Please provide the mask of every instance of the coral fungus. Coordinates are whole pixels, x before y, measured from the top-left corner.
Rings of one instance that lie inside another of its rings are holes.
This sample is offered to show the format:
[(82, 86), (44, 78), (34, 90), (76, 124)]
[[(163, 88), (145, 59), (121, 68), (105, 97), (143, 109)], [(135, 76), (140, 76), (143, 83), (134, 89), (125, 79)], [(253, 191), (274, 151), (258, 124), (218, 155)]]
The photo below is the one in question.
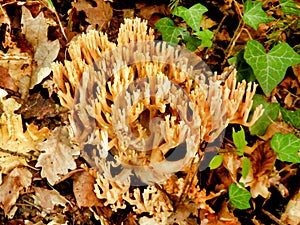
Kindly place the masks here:
[[(116, 44), (109, 41), (106, 34), (92, 30), (71, 42), (68, 51), (71, 60), (52, 64), (53, 76), (61, 104), (70, 110), (69, 118), (74, 140), (82, 150), (82, 155), (92, 167), (97, 168), (98, 176), (96, 187), (97, 198), (102, 199), (114, 210), (126, 207), (125, 203), (134, 205), (133, 210), (136, 214), (147, 213), (161, 223), (167, 223), (176, 209), (176, 199), (180, 199), (179, 192), (185, 191), (185, 182), (191, 182), (191, 191), (186, 197), (193, 205), (187, 207), (191, 212), (181, 216), (182, 221), (198, 208), (207, 208), (204, 201), (208, 198), (198, 185), (194, 178), (196, 169), (188, 170), (200, 161), (204, 150), (199, 148), (202, 143), (211, 143), (220, 136), (229, 123), (238, 123), (248, 126), (252, 124), (259, 118), (263, 111), (261, 107), (256, 108), (250, 121), (248, 119), (256, 84), (243, 82), (237, 83), (235, 70), (226, 75), (226, 80), (222, 80), (225, 74), (219, 76), (210, 72), (201, 59), (181, 47), (154, 40), (153, 31), (145, 22), (138, 19), (127, 19), (121, 26)], [(182, 170), (182, 177), (174, 180), (173, 175)], [(172, 189), (168, 183), (176, 182), (177, 186)], [(147, 185), (146, 189), (139, 189), (138, 185)], [(173, 194), (173, 202), (169, 199)], [(133, 184), (135, 188), (129, 189)]]

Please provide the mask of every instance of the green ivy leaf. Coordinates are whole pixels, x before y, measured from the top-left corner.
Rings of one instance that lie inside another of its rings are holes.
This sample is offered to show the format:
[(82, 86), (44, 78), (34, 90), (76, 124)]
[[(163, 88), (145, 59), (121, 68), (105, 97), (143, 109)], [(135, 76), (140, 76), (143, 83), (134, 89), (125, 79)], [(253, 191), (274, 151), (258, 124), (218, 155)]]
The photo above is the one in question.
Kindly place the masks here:
[(200, 31), (193, 33), (197, 36), (202, 40), (201, 45), (203, 47), (211, 47), (212, 45), (212, 41), (211, 41), (214, 35), (214, 33), (212, 31), (208, 30), (202, 30), (204, 31)]
[(251, 207), (249, 203), (249, 201), (251, 198), (251, 193), (245, 189), (239, 187), (237, 184), (233, 183), (232, 183), (229, 188), (229, 197), (230, 201), (234, 207), (235, 207), (242, 210), (245, 209), (247, 209)]
[(233, 127), (233, 129), (232, 138), (233, 136), (233, 141), (237, 149), (237, 154), (240, 156), (242, 156), (245, 148), (247, 144), (247, 141), (245, 139), (245, 133), (243, 128), (241, 126), (241, 131), (240, 129), (237, 133)]
[(297, 163), (300, 163), (300, 158), (299, 154), (300, 146), (300, 139), (293, 134), (287, 134), (275, 133), (272, 139), (270, 144), (274, 151), (278, 154), (278, 158), (282, 161)]
[(200, 31), (202, 16), (204, 13), (208, 11), (208, 9), (204, 6), (199, 3), (194, 5), (188, 9), (182, 6), (176, 7), (172, 13), (172, 14), (180, 17), (184, 19), (187, 24), (195, 31)]
[(262, 104), (264, 109), (264, 112), (262, 116), (249, 128), (251, 136), (252, 135), (264, 135), (266, 131), (266, 130), (271, 123), (271, 122), (276, 120), (278, 116), (280, 107), (279, 103), (267, 103), (263, 96), (259, 95), (255, 95), (253, 98), (253, 104), (252, 109), (255, 109), (258, 105)]
[(251, 163), (249, 159), (246, 157), (243, 158), (242, 169), (242, 176), (245, 180), (249, 172), (251, 167)]
[[(281, 8), (283, 12), (287, 15), (297, 15), (297, 17), (300, 13), (299, 3), (297, 3), (293, 0), (281, 0), (280, 3)], [(298, 8), (297, 6), (298, 4)]]
[(183, 41), (185, 42), (186, 46), (186, 48), (190, 50), (191, 51), (195, 51), (198, 47), (199, 46), (201, 45), (201, 40), (200, 40), (196, 37), (195, 36), (187, 35), (188, 36), (184, 37)]
[(218, 168), (222, 163), (223, 161), (223, 156), (221, 155), (216, 155), (216, 157), (215, 155), (211, 161), (210, 160), (209, 166), (211, 170)]
[(274, 18), (268, 17), (268, 15), (263, 11), (262, 6), (262, 2), (252, 2), (251, 0), (247, 0), (244, 5), (245, 8), (243, 18), (246, 24), (247, 24), (256, 30), (258, 29), (258, 25), (263, 23), (267, 23), (274, 20)]
[(291, 124), (294, 127), (299, 130), (300, 130), (300, 110), (297, 110), (293, 112), (283, 108), (280, 108), (281, 113), (284, 121)]
[(181, 40), (177, 37), (180, 35), (184, 36), (186, 31), (186, 28), (180, 27), (176, 27), (173, 21), (169, 18), (165, 17), (166, 18), (161, 18), (156, 24), (155, 22), (155, 27), (162, 33), (162, 37), (163, 41), (165, 41), (175, 45), (178, 44), (179, 40)]
[(254, 72), (261, 87), (266, 95), (269, 96), (271, 92), (283, 79), (285, 75), (286, 71), (289, 66), (295, 65), (300, 62), (300, 56), (286, 43), (280, 43), (274, 47), (266, 54), (264, 47), (259, 42), (254, 40), (247, 41), (246, 50), (244, 56), (246, 61), (252, 68)]
[(244, 58), (244, 54), (245, 50), (243, 49), (238, 52), (236, 56), (236, 62), (237, 76), (237, 80), (239, 81), (246, 80), (246, 82), (256, 81), (256, 78), (252, 69), (249, 64), (248, 64)]

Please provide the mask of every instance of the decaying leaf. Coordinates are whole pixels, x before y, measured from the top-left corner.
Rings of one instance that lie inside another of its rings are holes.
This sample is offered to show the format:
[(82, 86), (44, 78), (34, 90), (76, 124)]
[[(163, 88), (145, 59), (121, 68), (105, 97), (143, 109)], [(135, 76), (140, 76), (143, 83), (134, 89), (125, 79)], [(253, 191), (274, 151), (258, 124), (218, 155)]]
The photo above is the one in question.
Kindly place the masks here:
[(298, 190), (298, 191), (289, 202), (286, 208), (284, 213), (283, 213), (281, 217), (281, 221), (285, 223), (286, 224), (295, 224), (299, 225), (300, 223), (300, 213), (299, 215), (300, 209), (300, 190)]
[(30, 171), (28, 169), (24, 168), (15, 168), (4, 178), (3, 183), (0, 187), (0, 207), (4, 210), (5, 214), (8, 214), (11, 208), (16, 202), (19, 196), (21, 190), (25, 189), (23, 188), (28, 188), (31, 184), (32, 175)]
[(166, 4), (156, 5), (148, 5), (145, 3), (137, 3), (136, 6), (137, 9), (139, 10), (138, 17), (149, 20), (153, 14), (159, 14), (167, 16), (170, 14), (170, 11), (167, 5)]
[(110, 7), (110, 3), (108, 3), (103, 0), (96, 0), (94, 1), (95, 7), (92, 5), (90, 1), (84, 0), (79, 0), (71, 4), (79, 11), (84, 11), (86, 15), (87, 16), (86, 21), (92, 25), (92, 28), (102, 28), (108, 24), (113, 15), (113, 11), (111, 5)]
[(73, 176), (73, 190), (76, 200), (77, 204), (79, 208), (84, 207), (89, 207), (102, 205), (99, 200), (96, 196), (94, 189), (95, 180), (88, 172), (84, 171), (78, 173)]
[(40, 205), (46, 212), (51, 212), (49, 211), (53, 210), (56, 205), (60, 205), (64, 207), (65, 207), (67, 203), (69, 203), (70, 202), (57, 191), (55, 190), (49, 190), (42, 188), (34, 187), (36, 200), (36, 204)]
[(26, 165), (26, 160), (30, 158), (31, 159), (35, 159), (35, 154), (33, 153), (38, 151), (37, 144), (41, 142), (48, 137), (50, 131), (46, 127), (39, 129), (36, 125), (32, 124), (27, 125), (25, 133), (23, 130), (23, 127), (21, 115), (16, 114), (13, 112), (21, 106), (13, 98), (9, 98), (5, 100), (0, 97), (0, 106), (2, 106), (2, 110), (3, 112), (0, 118), (0, 162), (1, 168), (0, 173), (6, 173), (10, 170), (16, 166), (21, 165)]
[(7, 76), (11, 77), (11, 81), (9, 86), (4, 86), (4, 88), (7, 88), (13, 91), (15, 91), (17, 86), (18, 91), (21, 95), (22, 98), (24, 98), (29, 94), (30, 79), (32, 71), (32, 66), (31, 68), (32, 61), (32, 57), (26, 52), (22, 52), (21, 49), (17, 48), (16, 43), (14, 43), (12, 47), (8, 49), (8, 52), (4, 53), (0, 52), (0, 65), (7, 75)]
[(34, 93), (24, 100), (24, 102), (20, 108), (17, 112), (17, 113), (21, 114), (24, 119), (32, 118), (36, 118), (39, 120), (49, 117), (55, 117), (59, 112), (59, 106), (55, 104), (55, 102), (51, 98), (49, 99), (45, 99), (42, 95), (38, 93)]
[(7, 89), (12, 91), (17, 92), (18, 89), (14, 81), (8, 72), (9, 70), (9, 69), (2, 66), (0, 66), (0, 88), (2, 88)]
[(76, 168), (76, 164), (73, 157), (77, 152), (72, 148), (68, 131), (66, 127), (56, 127), (52, 132), (47, 140), (43, 142), (39, 145), (39, 149), (44, 152), (40, 154), (37, 162), (36, 167), (42, 167), (41, 176), (47, 179), (50, 184), (53, 185), (60, 180), (60, 175), (64, 175), (68, 173), (68, 171)]
[(57, 40), (50, 42), (47, 37), (48, 27), (47, 21), (44, 17), (43, 13), (41, 13), (35, 18), (33, 18), (30, 11), (24, 6), (22, 8), (22, 17), (21, 22), (23, 26), (22, 31), (27, 41), (32, 47), (34, 64), (32, 64), (33, 68), (32, 75), (30, 79), (30, 90), (37, 84), (38, 84), (45, 78), (49, 75), (51, 71), (50, 64), (57, 56), (60, 48), (59, 41)]
[(246, 187), (250, 185), (250, 192), (254, 198), (260, 195), (266, 198), (270, 195), (269, 190), (268, 190), (271, 185), (270, 179), (270, 175), (274, 168), (275, 161), (277, 156), (275, 152), (271, 149), (270, 145), (270, 141), (259, 144), (258, 147), (252, 152), (251, 157), (251, 167), (250, 171), (248, 175), (245, 179), (241, 178), (240, 182), (245, 183)]

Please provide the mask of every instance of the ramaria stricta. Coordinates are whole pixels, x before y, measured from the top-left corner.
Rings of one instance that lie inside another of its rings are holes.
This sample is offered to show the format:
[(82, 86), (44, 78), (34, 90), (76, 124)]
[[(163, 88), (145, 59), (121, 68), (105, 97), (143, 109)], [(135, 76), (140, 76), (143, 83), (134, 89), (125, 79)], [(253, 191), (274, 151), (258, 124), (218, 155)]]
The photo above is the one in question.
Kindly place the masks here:
[(68, 51), (71, 60), (52, 64), (54, 80), (61, 104), (69, 110), (70, 131), (83, 156), (89, 165), (96, 169), (97, 175), (95, 191), (99, 200), (113, 211), (131, 206), (131, 212), (137, 220), (143, 215), (142, 221), (146, 216), (160, 224), (173, 224), (175, 220), (179, 224), (186, 224), (192, 214), (204, 209), (213, 212), (206, 202), (220, 193), (207, 195), (204, 189), (200, 189), (197, 176), (198, 167), (205, 149), (201, 146), (205, 143), (212, 143), (220, 137), (229, 123), (238, 123), (248, 127), (261, 116), (263, 110), (260, 106), (256, 108), (250, 121), (248, 119), (256, 87), (254, 83), (237, 82), (235, 69), (220, 75), (212, 74), (200, 58), (182, 48), (154, 40), (153, 30), (147, 27), (147, 23), (138, 19), (126, 19), (120, 28), (116, 44), (109, 41), (106, 34), (92, 30), (71, 42)]

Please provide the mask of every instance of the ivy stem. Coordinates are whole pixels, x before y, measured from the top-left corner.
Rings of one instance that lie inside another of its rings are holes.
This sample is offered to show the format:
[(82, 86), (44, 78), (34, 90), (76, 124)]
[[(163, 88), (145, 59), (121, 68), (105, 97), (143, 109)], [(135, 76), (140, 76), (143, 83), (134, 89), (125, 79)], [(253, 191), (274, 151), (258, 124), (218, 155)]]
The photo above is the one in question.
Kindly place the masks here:
[[(214, 33), (214, 36), (212, 40), (213, 43), (216, 39), (216, 36), (219, 31), (220, 31), (222, 24), (223, 26), (224, 21), (227, 17), (229, 15), (224, 15), (217, 28)], [(207, 55), (209, 50), (209, 48), (207, 48), (204, 55)]]
[(234, 4), (237, 12), (240, 18), (239, 24), (238, 25), (234, 33), (233, 37), (232, 37), (228, 46), (225, 51), (225, 55), (226, 55), (223, 62), (222, 62), (221, 66), (224, 66), (226, 64), (227, 60), (230, 56), (234, 47), (236, 42), (240, 36), (244, 28), (245, 24), (244, 22), (242, 13), (237, 2), (235, 1), (234, 0)]
[(224, 66), (231, 54), (236, 42), (240, 36), (243, 31), (245, 24), (243, 20), (240, 20), (240, 22), (235, 32), (233, 37), (230, 42), (226, 50), (225, 51), (226, 56), (225, 56), (224, 60), (221, 65), (222, 66)]

